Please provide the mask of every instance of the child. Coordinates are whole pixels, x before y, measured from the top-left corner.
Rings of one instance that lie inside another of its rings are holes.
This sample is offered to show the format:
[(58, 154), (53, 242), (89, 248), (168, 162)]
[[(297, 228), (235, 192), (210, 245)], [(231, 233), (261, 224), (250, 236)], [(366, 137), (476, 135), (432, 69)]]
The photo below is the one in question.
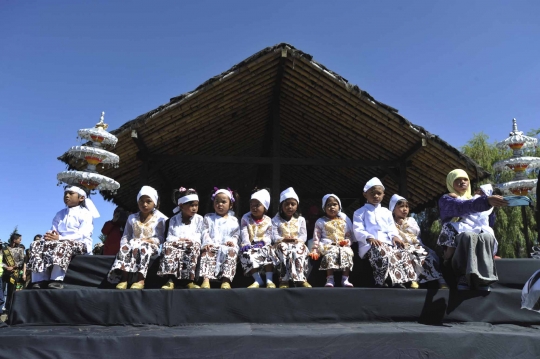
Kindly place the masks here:
[(120, 245), (120, 250), (117, 255), (109, 274), (109, 282), (114, 283), (119, 282), (116, 288), (123, 290), (128, 288), (128, 273), (137, 273), (137, 281), (131, 285), (131, 289), (144, 289), (145, 280), (151, 256), (157, 253), (160, 245), (164, 240), (165, 225), (168, 218), (162, 213), (157, 208), (159, 204), (159, 197), (157, 192), (154, 188), (147, 186), (143, 186), (137, 196), (137, 200), (139, 212), (132, 214), (128, 217)]
[(305, 243), (307, 239), (306, 222), (298, 211), (299, 199), (293, 188), (289, 187), (280, 194), (280, 200), (279, 211), (272, 220), (272, 235), (275, 242), (276, 254), (275, 262), (279, 265), (278, 270), (280, 274), (280, 288), (288, 288), (290, 279), (296, 282), (303, 287), (311, 288), (311, 285), (307, 282), (306, 277), (308, 263), (307, 259), (309, 251)]
[(64, 195), (64, 202), (67, 207), (57, 213), (52, 222), (52, 227), (41, 240), (32, 242), (30, 247), (28, 268), (32, 271), (33, 289), (45, 288), (45, 282), (52, 280), (46, 287), (53, 289), (62, 289), (65, 275), (73, 255), (91, 253), (92, 245), (93, 218), (99, 218), (97, 210), (82, 188), (75, 186), (65, 188)]
[(412, 290), (420, 288), (418, 282), (423, 283), (435, 280), (438, 280), (440, 289), (449, 289), (445, 281), (438, 269), (438, 258), (435, 252), (429, 248), (423, 245), (419, 237), (420, 229), (415, 219), (408, 216), (409, 212), (409, 207), (408, 202), (404, 197), (394, 194), (391, 198), (389, 208), (393, 215), (396, 227), (402, 240), (405, 244), (405, 248), (409, 253), (413, 260), (413, 265), (418, 277), (418, 281), (412, 281), (411, 286)]
[(222, 189), (214, 188), (214, 192), (211, 197), (215, 213), (210, 213), (205, 215), (203, 223), (202, 248), (202, 253), (200, 261), (200, 275), (204, 278), (201, 288), (210, 289), (209, 279), (222, 279), (221, 289), (231, 289), (230, 284), (236, 272), (237, 259), (238, 255), (240, 230), (237, 218), (234, 215), (233, 204), (237, 203), (237, 197), (234, 192), (229, 189)]
[(240, 260), (246, 276), (253, 275), (255, 282), (247, 288), (258, 288), (264, 284), (259, 272), (259, 270), (264, 269), (266, 273), (266, 288), (277, 288), (272, 280), (273, 274), (273, 262), (275, 257), (272, 245), (272, 227), (271, 218), (266, 215), (270, 204), (270, 192), (266, 189), (258, 190), (256, 187), (250, 201), (250, 211), (243, 216), (241, 220), (241, 225), (242, 253)]
[(322, 257), (320, 270), (327, 270), (327, 279), (325, 287), (334, 287), (334, 270), (343, 271), (342, 282), (342, 287), (353, 287), (353, 284), (349, 282), (349, 274), (353, 267), (353, 260), (354, 254), (351, 248), (352, 224), (350, 220), (345, 214), (341, 212), (341, 203), (339, 198), (333, 194), (326, 194), (322, 200), (322, 207), (326, 215), (316, 221), (313, 237), (313, 248), (310, 256), (316, 261), (319, 257), (319, 252)]
[(385, 282), (388, 277), (394, 288), (405, 288), (404, 283), (418, 280), (412, 264), (412, 260), (408, 252), (404, 250), (404, 243), (400, 238), (393, 219), (392, 214), (389, 210), (381, 206), (385, 189), (380, 180), (375, 177), (366, 183), (363, 194), (368, 203), (354, 212), (353, 226), (356, 239), (359, 243), (359, 254), (362, 259), (367, 254), (373, 270), (376, 287), (387, 287)]
[(203, 232), (203, 217), (197, 214), (199, 206), (199, 198), (197, 193), (193, 188), (187, 189), (182, 187), (175, 192), (175, 198), (178, 205), (172, 212), (178, 213), (170, 219), (167, 239), (163, 245), (162, 252), (163, 256), (160, 262), (160, 268), (157, 274), (161, 276), (168, 276), (170, 280), (161, 288), (168, 290), (174, 289), (174, 278), (188, 281), (187, 288), (192, 289), (201, 288), (193, 283), (198, 259), (200, 253), (202, 230)]

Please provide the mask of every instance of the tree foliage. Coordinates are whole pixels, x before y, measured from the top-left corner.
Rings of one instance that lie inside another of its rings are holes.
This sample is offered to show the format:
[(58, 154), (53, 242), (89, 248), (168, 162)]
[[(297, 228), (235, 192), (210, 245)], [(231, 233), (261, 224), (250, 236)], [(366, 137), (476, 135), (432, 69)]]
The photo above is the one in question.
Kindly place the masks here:
[[(496, 209), (496, 220), (494, 228), (495, 235), (499, 243), (498, 255), (507, 258), (514, 258), (527, 257), (525, 238), (525, 230), (529, 235), (531, 241), (534, 246), (538, 235), (536, 229), (535, 213), (533, 208), (526, 208), (526, 214), (528, 222), (527, 229), (524, 224), (521, 207), (508, 207)], [(512, 155), (512, 151), (498, 149), (494, 143), (488, 143), (489, 138), (485, 133), (475, 134), (462, 149), (463, 153), (470, 157), (482, 167), (492, 174), (488, 179), (478, 184), (490, 183), (495, 184), (510, 181), (513, 177), (513, 172), (509, 171), (497, 172), (493, 170), (493, 164), (500, 160), (509, 159)], [(422, 237), (425, 244), (435, 249), (441, 226), (437, 208), (429, 208), (416, 215), (422, 232)], [(540, 148), (525, 150), (524, 155), (540, 157)], [(528, 172), (528, 178), (538, 178), (538, 169)], [(540, 133), (540, 129), (531, 131), (529, 135)], [(536, 205), (536, 196), (531, 197)]]

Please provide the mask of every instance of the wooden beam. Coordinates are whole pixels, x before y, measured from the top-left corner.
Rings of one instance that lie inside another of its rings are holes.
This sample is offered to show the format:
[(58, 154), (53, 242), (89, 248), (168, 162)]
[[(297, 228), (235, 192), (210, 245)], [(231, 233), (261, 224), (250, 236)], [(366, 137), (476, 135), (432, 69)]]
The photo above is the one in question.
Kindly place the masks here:
[[(143, 160), (147, 159), (153, 162), (187, 162), (210, 163), (225, 163), (270, 165), (274, 164), (274, 157), (228, 156), (198, 155), (158, 155), (154, 154), (145, 156), (143, 153), (138, 153), (137, 157)], [(282, 165), (318, 166), (351, 167), (379, 167), (384, 168), (399, 167), (399, 161), (391, 160), (387, 161), (377, 160), (359, 160), (337, 159), (305, 158), (294, 158), (280, 157), (279, 160)]]
[(139, 180), (141, 187), (144, 185), (148, 185), (149, 178), (152, 173), (157, 173), (157, 177), (161, 180), (167, 191), (174, 188), (167, 178), (164, 174), (159, 166), (151, 166), (155, 168), (150, 167), (152, 155), (149, 151), (142, 137), (133, 129), (130, 136), (140, 151), (137, 154), (137, 158), (143, 162), (141, 166), (140, 178)]
[(405, 154), (401, 156), (400, 161), (401, 162), (407, 162), (423, 148), (427, 146), (427, 140), (424, 138), (422, 138), (421, 141), (416, 144), (408, 150)]

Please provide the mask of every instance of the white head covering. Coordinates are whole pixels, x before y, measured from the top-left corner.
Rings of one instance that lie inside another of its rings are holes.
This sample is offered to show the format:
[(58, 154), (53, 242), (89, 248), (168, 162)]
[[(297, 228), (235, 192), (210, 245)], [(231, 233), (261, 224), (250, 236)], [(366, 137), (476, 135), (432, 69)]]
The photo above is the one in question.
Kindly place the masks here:
[(326, 194), (322, 199), (322, 208), (324, 212), (325, 210), (325, 206), (327, 201), (330, 197), (334, 197), (337, 201), (340, 207), (338, 213), (341, 212), (342, 207), (341, 202), (339, 198), (339, 197), (334, 194)]
[(364, 187), (363, 191), (366, 192), (372, 187), (375, 186), (381, 186), (383, 189), (384, 190), (385, 188), (382, 183), (377, 177), (374, 177), (368, 181)]
[(186, 195), (179, 198), (177, 202), (178, 206), (173, 209), (173, 213), (178, 213), (180, 210), (179, 206), (185, 203), (195, 201), (199, 201), (199, 198), (197, 194), (189, 194), (191, 195)]
[(151, 198), (155, 205), (157, 206), (159, 197), (157, 191), (153, 188), (149, 186), (143, 186), (139, 192), (137, 196), (137, 201), (144, 195), (145, 195)]
[(219, 189), (216, 187), (214, 187), (215, 192), (214, 193), (212, 196), (212, 201), (218, 194), (222, 193), (227, 195), (231, 201), (231, 202), (235, 202), (235, 200), (232, 191), (229, 189)]
[(85, 197), (85, 205), (91, 214), (93, 218), (98, 218), (101, 216), (100, 215), (92, 200), (88, 198), (86, 192), (82, 189), (76, 186), (71, 186), (65, 188), (64, 192), (74, 192), (79, 194), (80, 196)]
[(251, 199), (256, 199), (260, 201), (267, 211), (269, 209), (270, 203), (270, 194), (266, 189), (262, 189), (252, 194)]
[(492, 196), (493, 194), (493, 188), (491, 184), (485, 184), (480, 186), (481, 190), (488, 196)]
[(394, 209), (398, 201), (399, 202), (401, 200), (407, 201), (405, 198), (397, 194), (395, 194), (391, 197), (389, 205), (389, 209), (392, 213)]
[(298, 196), (292, 187), (290, 187), (285, 190), (281, 192), (280, 197), (280, 203), (290, 198), (295, 199), (298, 203), (299, 205), (299, 198)]

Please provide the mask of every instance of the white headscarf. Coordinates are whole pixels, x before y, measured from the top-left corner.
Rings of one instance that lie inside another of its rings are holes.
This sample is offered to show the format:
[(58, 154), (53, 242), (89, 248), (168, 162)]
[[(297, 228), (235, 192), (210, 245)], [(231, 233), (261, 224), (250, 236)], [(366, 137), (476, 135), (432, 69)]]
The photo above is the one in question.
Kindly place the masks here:
[(334, 197), (337, 201), (339, 205), (339, 209), (338, 213), (340, 213), (342, 208), (341, 202), (339, 198), (339, 197), (334, 194), (326, 194), (322, 199), (322, 208), (324, 212), (325, 210), (325, 206), (327, 201), (330, 197)]
[(491, 184), (485, 184), (480, 186), (481, 189), (488, 197), (493, 195), (493, 188)]
[(71, 186), (65, 188), (64, 192), (74, 192), (85, 198), (85, 206), (89, 211), (91, 214), (93, 218), (98, 218), (101, 216), (100, 215), (95, 205), (91, 199), (87, 197), (87, 196), (86, 192), (82, 189), (76, 186)]
[(235, 202), (235, 200), (232, 191), (229, 189), (219, 189), (216, 187), (214, 187), (215, 191), (213, 195), (212, 196), (212, 201), (219, 193), (225, 194), (228, 196), (231, 201), (231, 202)]
[(398, 201), (399, 202), (401, 200), (407, 201), (405, 198), (397, 194), (395, 194), (391, 197), (389, 205), (389, 209), (392, 213), (394, 209)]
[(179, 206), (185, 203), (195, 201), (199, 201), (199, 198), (197, 194), (189, 194), (191, 195), (186, 195), (179, 198), (177, 202), (178, 206), (173, 209), (173, 213), (178, 213), (180, 210)]
[(137, 203), (141, 197), (145, 195), (151, 198), (155, 205), (156, 206), (157, 206), (159, 197), (157, 191), (153, 188), (149, 186), (143, 186), (140, 190), (137, 196)]
[(280, 203), (290, 198), (295, 199), (298, 203), (299, 205), (299, 198), (298, 196), (292, 187), (290, 187), (285, 190), (281, 192), (280, 197)]
[(381, 186), (383, 189), (384, 190), (385, 188), (382, 183), (377, 177), (374, 177), (368, 181), (364, 187), (363, 191), (366, 192), (372, 187), (375, 186)]
[(262, 203), (266, 210), (268, 210), (270, 205), (270, 194), (266, 189), (262, 189), (252, 194), (251, 199), (256, 199)]

